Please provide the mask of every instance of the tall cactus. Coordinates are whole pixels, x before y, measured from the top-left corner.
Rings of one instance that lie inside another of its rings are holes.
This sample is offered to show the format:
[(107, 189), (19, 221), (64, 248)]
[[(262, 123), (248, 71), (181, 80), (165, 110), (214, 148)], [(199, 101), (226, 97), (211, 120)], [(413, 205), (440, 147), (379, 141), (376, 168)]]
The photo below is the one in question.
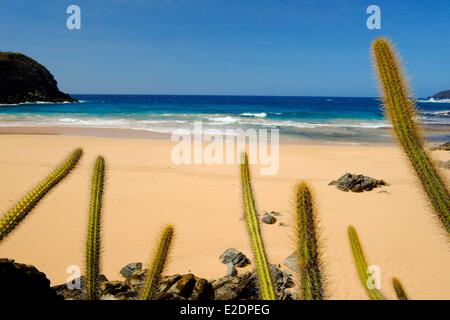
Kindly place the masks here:
[(97, 293), (98, 279), (100, 268), (101, 223), (102, 203), (104, 189), (105, 173), (105, 161), (103, 157), (99, 156), (96, 160), (92, 177), (91, 194), (88, 222), (86, 253), (86, 285), (87, 299), (92, 300), (97, 299)]
[(252, 250), (254, 255), (260, 291), (260, 297), (264, 300), (275, 300), (276, 296), (273, 285), (273, 282), (267, 257), (263, 241), (261, 234), (259, 221), (252, 190), (248, 159), (247, 153), (243, 152), (242, 155), (240, 172), (241, 176), (242, 193), (244, 213), (244, 218), (251, 244)]
[(295, 219), (296, 235), (295, 240), (297, 244), (297, 255), (299, 270), (299, 281), (300, 279), (299, 291), (301, 297), (306, 300), (323, 300), (324, 296), (323, 282), (321, 268), (318, 240), (317, 223), (315, 215), (316, 213), (313, 195), (307, 182), (300, 182), (295, 189)]
[(160, 280), (162, 274), (167, 263), (167, 259), (169, 255), (171, 249), (174, 236), (174, 227), (171, 225), (167, 225), (163, 230), (160, 237), (158, 245), (154, 253), (148, 268), (148, 271), (142, 288), (139, 295), (140, 300), (149, 300), (153, 298)]
[(400, 144), (405, 152), (421, 183), (422, 187), (439, 219), (449, 234), (450, 232), (450, 195), (444, 179), (441, 175), (425, 149), (422, 134), (416, 119), (416, 108), (414, 103), (411, 99), (407, 84), (402, 73), (402, 67), (390, 41), (384, 38), (378, 38), (373, 43), (372, 50), (381, 90), (383, 95), (383, 100), (385, 108), (385, 112), (392, 124), (396, 135)]
[(75, 168), (83, 153), (82, 149), (78, 148), (71, 153), (66, 160), (65, 160), (41, 182), (36, 186), (27, 194), (9, 211), (0, 219), (0, 242), (25, 218), (46, 194), (61, 181)]
[(401, 283), (397, 278), (393, 278), (392, 280), (393, 286), (397, 296), (398, 300), (407, 300), (409, 299)]
[(368, 287), (369, 274), (368, 273), (368, 265), (361, 246), (358, 236), (354, 227), (349, 225), (348, 230), (348, 235), (352, 251), (356, 266), (359, 277), (362, 285), (366, 290), (368, 295), (371, 300), (384, 300), (384, 296), (382, 294), (379, 290), (374, 288), (372, 289)]

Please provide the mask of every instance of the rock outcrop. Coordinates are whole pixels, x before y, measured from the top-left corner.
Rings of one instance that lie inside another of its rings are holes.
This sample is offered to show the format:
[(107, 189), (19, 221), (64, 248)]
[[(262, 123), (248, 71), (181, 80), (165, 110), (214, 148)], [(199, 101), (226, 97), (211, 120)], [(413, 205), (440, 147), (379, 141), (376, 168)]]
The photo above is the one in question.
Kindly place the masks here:
[(0, 104), (15, 104), (29, 102), (76, 102), (77, 100), (62, 92), (58, 88), (57, 83), (52, 74), (43, 66), (34, 60), (20, 53), (0, 52)]
[[(155, 295), (155, 299), (160, 300), (257, 300), (259, 297), (257, 276), (255, 270), (236, 275), (227, 276), (211, 281), (196, 276), (190, 273), (182, 275), (178, 274), (162, 277)], [(136, 300), (143, 285), (147, 270), (138, 268), (140, 266), (132, 263), (131, 267), (138, 267), (130, 274), (128, 273), (130, 265), (121, 270), (127, 269), (127, 275), (123, 281), (108, 281), (105, 276), (101, 275), (99, 277), (98, 295), (101, 300)], [(293, 275), (287, 270), (281, 271), (279, 266), (271, 265), (270, 268), (278, 298), (286, 300), (294, 298), (289, 289), (294, 287)], [(60, 297), (69, 300), (82, 300), (86, 299), (84, 287), (85, 278), (81, 277), (78, 282), (80, 284), (79, 288), (73, 288), (73, 282), (71, 288), (66, 284), (56, 286), (52, 288)], [(241, 257), (240, 262), (247, 263), (246, 258)]]
[(46, 276), (46, 275), (33, 266), (19, 263), (17, 263), (13, 260), (0, 258), (0, 301), (32, 301), (53, 301), (62, 300), (50, 286), (50, 281)]
[(227, 265), (227, 276), (236, 276), (238, 273), (236, 267), (242, 268), (252, 263), (250, 261), (245, 254), (233, 248), (230, 248), (220, 255), (219, 259), (222, 263)]
[[(223, 277), (212, 282), (215, 294), (215, 300), (255, 300), (259, 299), (259, 292), (256, 271), (251, 272), (247, 272), (236, 276), (229, 276)], [(295, 287), (292, 275), (289, 271), (283, 270), (285, 271), (280, 270), (277, 266), (271, 264), (270, 269), (278, 299), (283, 300), (293, 300), (293, 295), (288, 289)]]
[(428, 98), (431, 98), (437, 100), (450, 99), (450, 90), (445, 90), (447, 91), (442, 91)]

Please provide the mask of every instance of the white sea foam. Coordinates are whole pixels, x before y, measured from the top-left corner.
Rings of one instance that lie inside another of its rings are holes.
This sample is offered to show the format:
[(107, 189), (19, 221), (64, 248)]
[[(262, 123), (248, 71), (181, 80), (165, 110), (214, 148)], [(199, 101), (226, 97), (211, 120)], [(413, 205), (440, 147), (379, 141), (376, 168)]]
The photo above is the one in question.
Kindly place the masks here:
[(421, 114), (423, 115), (427, 115), (444, 116), (450, 116), (450, 110), (442, 110), (438, 111), (427, 111), (429, 112), (422, 111)]
[(265, 118), (267, 117), (267, 113), (263, 112), (259, 113), (254, 113), (244, 112), (246, 113), (241, 113), (240, 116), (248, 117)]
[(0, 107), (21, 106), (19, 105), (32, 105), (47, 104), (51, 105), (56, 104), (54, 105), (61, 104), (68, 104), (79, 103), (83, 103), (86, 101), (72, 102), (68, 101), (58, 102), (40, 101), (34, 101), (30, 102), (26, 101), (28, 102), (24, 102), (12, 104), (0, 104)]
[(215, 117), (207, 117), (206, 119), (210, 121), (222, 124), (229, 124), (238, 122), (239, 120), (238, 118), (230, 116), (224, 116), (222, 117), (219, 116)]
[(450, 103), (450, 99), (438, 99), (430, 98), (426, 100), (420, 99), (418, 99), (417, 102), (426, 103)]

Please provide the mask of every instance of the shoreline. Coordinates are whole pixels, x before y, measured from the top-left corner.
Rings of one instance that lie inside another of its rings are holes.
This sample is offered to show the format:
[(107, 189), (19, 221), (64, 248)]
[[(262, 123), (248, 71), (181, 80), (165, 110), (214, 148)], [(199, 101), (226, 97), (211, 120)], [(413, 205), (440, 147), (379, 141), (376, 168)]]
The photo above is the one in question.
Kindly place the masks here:
[[(111, 128), (101, 127), (88, 127), (66, 126), (23, 126), (0, 126), (0, 135), (38, 135), (88, 137), (95, 137), (115, 139), (134, 139), (161, 140), (170, 141), (171, 134), (140, 129)], [(345, 145), (376, 146), (393, 146), (395, 141), (392, 138), (392, 141), (345, 141), (329, 140), (308, 138), (285, 134), (280, 134), (280, 145), (288, 144), (311, 145)]]

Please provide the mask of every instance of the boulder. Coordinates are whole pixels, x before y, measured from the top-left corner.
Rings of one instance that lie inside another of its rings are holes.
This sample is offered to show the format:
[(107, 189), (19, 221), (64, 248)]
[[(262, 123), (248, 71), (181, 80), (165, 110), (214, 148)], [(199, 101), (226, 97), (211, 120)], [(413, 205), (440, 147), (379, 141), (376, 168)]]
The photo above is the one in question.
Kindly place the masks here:
[(138, 262), (134, 262), (136, 263), (132, 263), (128, 264), (121, 269), (120, 272), (120, 273), (123, 277), (128, 278), (133, 272), (137, 271), (142, 270), (142, 263)]
[(261, 221), (266, 224), (275, 224), (277, 220), (277, 218), (271, 214), (266, 212), (261, 218)]
[(225, 252), (221, 254), (219, 258), (222, 263), (227, 265), (228, 269), (227, 270), (227, 275), (229, 276), (233, 276), (237, 275), (237, 271), (236, 267), (242, 268), (250, 264), (251, 263), (249, 259), (241, 252), (233, 248), (228, 248)]
[(33, 266), (24, 264), (18, 263), (10, 259), (0, 258), (0, 301), (10, 301), (14, 300), (23, 302), (24, 301), (57, 301), (62, 299), (50, 286), (50, 281), (46, 276), (46, 275)]
[(163, 300), (214, 300), (214, 292), (213, 287), (211, 283), (205, 279), (197, 277), (192, 274), (185, 274), (187, 275), (169, 277), (169, 283), (165, 283), (165, 278), (161, 283), (159, 290), (156, 294), (156, 299)]
[(329, 185), (335, 185), (337, 189), (347, 192), (348, 191), (357, 192), (370, 191), (377, 187), (389, 185), (385, 181), (376, 179), (366, 176), (359, 174), (355, 174), (347, 173), (341, 177), (337, 180), (330, 182)]
[[(215, 293), (215, 300), (259, 300), (259, 291), (256, 270), (235, 276), (227, 276), (216, 280), (212, 282)], [(271, 265), (270, 268), (278, 298), (286, 300), (292, 299), (292, 294), (287, 290), (295, 285), (290, 272), (280, 270), (276, 265)]]

